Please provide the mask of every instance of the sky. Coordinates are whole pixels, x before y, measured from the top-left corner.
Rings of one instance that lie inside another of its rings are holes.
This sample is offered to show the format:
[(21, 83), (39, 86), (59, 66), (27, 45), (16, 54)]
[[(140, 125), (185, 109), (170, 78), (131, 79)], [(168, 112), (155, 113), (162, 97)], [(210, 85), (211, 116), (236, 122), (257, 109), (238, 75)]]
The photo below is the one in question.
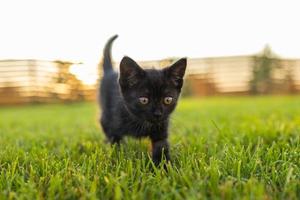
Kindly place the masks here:
[(148, 60), (161, 59), (169, 57), (206, 57), (251, 54), (258, 52), (267, 44), (281, 57), (300, 58), (300, 52), (299, 1), (295, 0), (229, 0), (225, 1), (219, 0), (186, 0), (182, 1), (172, 0), (108, 0), (104, 1), (98, 0), (28, 0), (24, 1), (10, 0), (0, 0), (0, 59), (18, 59), (29, 58), (53, 60), (58, 59), (85, 63), (92, 66), (100, 60), (102, 53), (103, 46), (108, 38), (115, 34), (120, 35), (113, 47), (113, 58), (118, 62), (125, 54), (137, 60)]
[(0, 3), (0, 58), (31, 58), (90, 60), (99, 59), (104, 44), (109, 37), (115, 34), (120, 36), (113, 49), (114, 56), (118, 61), (125, 54), (140, 60), (158, 59), (176, 56), (199, 57), (256, 53), (267, 43), (280, 55), (290, 57), (300, 57), (299, 1), (279, 0), (221, 1), (212, 0), (206, 1), (178, 1), (174, 0), (154, 1), (137, 0), (133, 1), (120, 0), (98, 1), (83, 0), (79, 1), (73, 0), (69, 1), (63, 0), (32, 0), (20, 1), (10, 0), (2, 1)]

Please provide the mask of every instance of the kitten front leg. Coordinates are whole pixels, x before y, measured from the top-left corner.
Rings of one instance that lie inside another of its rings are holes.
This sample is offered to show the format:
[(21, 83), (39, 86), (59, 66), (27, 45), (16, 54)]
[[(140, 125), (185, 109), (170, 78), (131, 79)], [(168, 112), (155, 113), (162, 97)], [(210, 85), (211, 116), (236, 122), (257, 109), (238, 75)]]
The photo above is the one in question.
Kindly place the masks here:
[(108, 140), (112, 145), (117, 144), (115, 145), (120, 145), (120, 143), (122, 139), (122, 137), (120, 136), (110, 136), (108, 139)]
[(157, 165), (161, 162), (161, 161), (164, 156), (167, 161), (170, 161), (169, 149), (169, 145), (166, 137), (165, 139), (157, 140), (153, 140), (152, 138), (152, 159), (156, 166)]

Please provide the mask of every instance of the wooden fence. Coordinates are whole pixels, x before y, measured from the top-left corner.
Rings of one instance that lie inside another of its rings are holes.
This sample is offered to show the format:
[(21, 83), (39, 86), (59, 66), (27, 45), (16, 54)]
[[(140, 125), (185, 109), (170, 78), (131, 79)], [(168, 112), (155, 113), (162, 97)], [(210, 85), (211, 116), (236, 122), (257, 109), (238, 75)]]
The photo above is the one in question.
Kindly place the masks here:
[[(251, 56), (241, 56), (225, 57), (213, 58), (191, 59), (189, 60), (188, 80), (190, 83), (191, 89), (193, 94), (203, 95), (220, 94), (236, 94), (240, 93), (247, 94), (251, 93), (251, 81), (254, 75), (253, 73), (254, 61), (256, 55)], [(300, 91), (300, 60), (294, 59), (279, 59), (278, 67), (273, 69), (271, 73), (271, 77), (273, 82), (273, 90), (269, 93), (295, 93)]]
[(13, 104), (35, 102), (73, 101), (87, 99), (95, 99), (95, 87), (89, 88), (86, 86), (72, 74), (70, 72), (70, 67), (73, 63), (69, 62), (59, 61), (28, 60), (27, 60), (2, 60), (0, 63), (0, 104)]
[[(70, 62), (60, 61), (24, 60), (0, 60), (0, 104), (15, 104), (20, 103), (43, 102), (73, 101), (84, 100), (95, 100), (97, 91), (97, 84), (87, 86), (79, 80), (75, 75), (70, 72), (70, 67), (74, 64)], [(201, 95), (229, 94), (249, 94), (251, 90), (250, 82), (253, 77), (253, 68), (255, 55), (239, 56), (210, 58), (202, 58), (188, 59), (188, 65), (186, 75), (186, 80), (184, 90), (184, 94)], [(272, 93), (300, 93), (300, 59), (279, 59), (281, 65), (272, 71), (272, 79), (274, 87)], [(140, 65), (146, 68), (154, 67), (159, 68), (170, 65), (175, 59), (166, 59), (158, 61), (147, 61), (139, 62)], [(115, 67), (119, 64), (115, 62)]]

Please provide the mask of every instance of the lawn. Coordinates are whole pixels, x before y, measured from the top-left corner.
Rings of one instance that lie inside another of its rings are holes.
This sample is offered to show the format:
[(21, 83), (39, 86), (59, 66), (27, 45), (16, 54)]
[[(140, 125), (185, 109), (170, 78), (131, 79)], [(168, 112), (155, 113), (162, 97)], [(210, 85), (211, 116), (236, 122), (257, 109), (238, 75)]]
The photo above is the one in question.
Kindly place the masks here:
[(98, 107), (93, 103), (83, 103), (55, 105), (38, 105), (7, 107), (0, 107), (0, 199), (108, 199), (200, 199), (204, 198), (219, 199), (300, 199), (300, 96), (291, 97), (216, 97), (193, 99), (182, 99), (176, 111), (173, 115), (170, 131), (170, 138), (172, 162), (167, 171), (162, 168), (154, 168), (150, 160), (150, 142), (146, 139), (140, 140), (126, 139), (120, 147), (112, 147), (104, 142), (104, 137), (97, 121)]

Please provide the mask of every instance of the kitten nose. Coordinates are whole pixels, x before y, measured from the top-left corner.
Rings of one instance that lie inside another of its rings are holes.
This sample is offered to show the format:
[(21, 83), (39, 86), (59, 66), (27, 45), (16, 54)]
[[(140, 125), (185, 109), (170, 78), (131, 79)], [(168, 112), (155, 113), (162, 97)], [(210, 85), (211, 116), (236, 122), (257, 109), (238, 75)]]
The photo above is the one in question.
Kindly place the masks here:
[(162, 115), (162, 111), (158, 110), (155, 110), (154, 113), (153, 113), (156, 118), (160, 118)]

